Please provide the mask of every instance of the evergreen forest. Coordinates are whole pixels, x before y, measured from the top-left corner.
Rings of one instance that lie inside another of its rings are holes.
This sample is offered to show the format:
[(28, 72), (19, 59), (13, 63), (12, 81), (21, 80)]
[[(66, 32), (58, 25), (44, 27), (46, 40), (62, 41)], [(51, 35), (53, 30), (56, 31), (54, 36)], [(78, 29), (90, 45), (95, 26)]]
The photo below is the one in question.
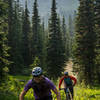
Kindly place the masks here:
[[(33, 67), (40, 66), (43, 70), (43, 74), (52, 80), (58, 88), (58, 81), (65, 71), (66, 66), (70, 60), (73, 64), (72, 69), (73, 76), (77, 77), (77, 85), (75, 89), (77, 94), (76, 94), (75, 100), (100, 100), (100, 0), (79, 0), (79, 5), (77, 11), (74, 11), (74, 15), (69, 15), (68, 19), (62, 14), (62, 18), (57, 11), (57, 5), (56, 0), (51, 0), (51, 4), (50, 15), (48, 21), (48, 25), (45, 24), (45, 20), (40, 16), (39, 11), (38, 5), (38, 0), (34, 0), (32, 11), (32, 17), (30, 17), (28, 6), (28, 0), (25, 0), (25, 7), (21, 7), (20, 0), (0, 0), (0, 100), (18, 100), (18, 97), (28, 79), (32, 77), (31, 75)], [(25, 98), (25, 100), (34, 100), (31, 90)], [(62, 100), (66, 100), (63, 95), (63, 92), (61, 92)], [(57, 100), (53, 93), (54, 100)]]

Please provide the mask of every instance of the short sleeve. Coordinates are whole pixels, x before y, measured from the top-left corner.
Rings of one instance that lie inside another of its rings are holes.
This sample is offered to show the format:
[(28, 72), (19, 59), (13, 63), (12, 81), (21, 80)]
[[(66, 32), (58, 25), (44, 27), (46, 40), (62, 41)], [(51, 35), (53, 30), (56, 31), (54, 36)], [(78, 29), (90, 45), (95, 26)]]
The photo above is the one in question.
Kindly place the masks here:
[(26, 85), (25, 84), (24, 91), (28, 92), (27, 91), (31, 88), (31, 81), (33, 80), (29, 80)]
[(51, 89), (53, 90), (57, 87), (53, 84), (53, 82), (47, 78), (46, 79)]

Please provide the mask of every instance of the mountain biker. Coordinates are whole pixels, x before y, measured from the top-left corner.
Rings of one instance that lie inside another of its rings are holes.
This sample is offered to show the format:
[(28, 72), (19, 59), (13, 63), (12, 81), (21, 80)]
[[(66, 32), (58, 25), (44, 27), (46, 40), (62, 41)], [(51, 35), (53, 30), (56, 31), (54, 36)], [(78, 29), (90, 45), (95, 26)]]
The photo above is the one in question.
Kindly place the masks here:
[[(69, 87), (70, 93), (71, 91), (72, 99), (74, 94), (73, 91), (73, 85), (74, 87), (77, 81), (75, 77), (71, 76), (69, 76), (68, 72), (64, 72), (64, 76), (62, 76), (59, 82), (59, 91), (61, 86), (61, 85), (64, 79), (64, 85), (65, 89), (67, 87)], [(74, 81), (74, 82), (73, 83), (73, 81)], [(65, 92), (66, 94), (66, 91)]]
[(57, 98), (57, 100), (61, 100), (60, 95), (60, 94), (57, 89), (55, 85), (50, 81), (52, 80), (50, 80), (46, 77), (44, 77), (42, 71), (41, 67), (37, 67), (33, 68), (32, 72), (33, 78), (30, 80), (28, 82), (25, 86), (24, 89), (21, 93), (19, 97), (19, 100), (24, 100), (24, 97), (26, 93), (27, 93), (30, 88), (32, 88), (34, 92), (34, 94), (35, 100), (52, 100), (52, 97), (51, 90), (56, 94)]

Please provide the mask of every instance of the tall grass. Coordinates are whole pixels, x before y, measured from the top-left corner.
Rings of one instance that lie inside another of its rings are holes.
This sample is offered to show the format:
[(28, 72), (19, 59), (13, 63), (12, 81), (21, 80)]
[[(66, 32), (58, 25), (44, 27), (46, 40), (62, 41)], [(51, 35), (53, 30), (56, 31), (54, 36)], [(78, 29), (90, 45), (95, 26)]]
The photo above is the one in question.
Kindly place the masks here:
[(100, 87), (97, 88), (99, 89), (94, 88), (92, 89), (88, 88), (84, 88), (79, 86), (75, 88), (75, 99), (73, 100), (100, 100)]
[[(10, 76), (8, 80), (3, 84), (2, 85), (1, 87), (0, 85), (0, 100), (18, 100), (19, 96), (19, 95), (23, 89), (25, 84), (26, 84), (27, 80), (26, 82), (22, 82), (17, 79), (21, 79), (19, 80), (23, 79), (23, 76), (13, 77)], [(100, 100), (100, 89), (99, 85), (98, 87), (93, 87), (92, 89), (88, 87), (87, 88), (80, 86), (75, 86), (74, 91), (74, 100)], [(31, 88), (26, 95), (24, 100), (34, 100), (33, 91)], [(65, 94), (63, 90), (60, 91), (61, 96), (61, 100), (65, 100)], [(56, 96), (52, 91), (53, 99), (53, 100), (57, 100), (56, 97)], [(24, 75), (24, 79), (29, 79), (29, 77), (26, 78)], [(56, 85), (58, 83), (57, 81)]]

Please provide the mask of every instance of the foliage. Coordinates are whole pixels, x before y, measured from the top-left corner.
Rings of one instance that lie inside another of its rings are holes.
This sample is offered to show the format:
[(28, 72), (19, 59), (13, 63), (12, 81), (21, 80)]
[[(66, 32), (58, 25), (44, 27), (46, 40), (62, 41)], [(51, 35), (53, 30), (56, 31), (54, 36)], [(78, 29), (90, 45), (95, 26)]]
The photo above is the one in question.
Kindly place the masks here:
[(99, 29), (100, 25), (100, 1), (98, 0), (94, 0), (95, 2), (94, 6), (95, 5), (94, 9), (95, 13), (95, 30), (97, 35), (97, 39), (96, 50), (97, 55), (96, 56), (96, 61), (95, 59), (96, 64), (95, 73), (97, 82), (100, 83), (100, 77), (99, 79), (100, 73), (100, 27)]
[(8, 37), (7, 35), (8, 39), (8, 44), (10, 48), (9, 53), (10, 55), (9, 60), (12, 62), (9, 67), (10, 73), (13, 74), (19, 73), (22, 71), (19, 69), (23, 67), (23, 61), (20, 48), (21, 47), (20, 43), (21, 45), (21, 33), (22, 29), (21, 18), (21, 11), (20, 11), (21, 9), (19, 5), (19, 2), (17, 1), (14, 2), (13, 0), (8, 0)]
[[(9, 76), (9, 77), (6, 81), (6, 82), (1, 85), (3, 86), (0, 86), (0, 99), (5, 100), (18, 100), (18, 97), (21, 92), (22, 91), (24, 86), (26, 83), (26, 82), (27, 81), (23, 82), (19, 80), (26, 79), (27, 79), (28, 81), (29, 77), (23, 76)], [(74, 91), (74, 100), (99, 100), (100, 98), (100, 89), (99, 85), (98, 87), (93, 87), (91, 88), (87, 87), (87, 88), (82, 86), (84, 85), (82, 83), (81, 86), (75, 86)], [(33, 91), (31, 88), (26, 95), (25, 98), (25, 100), (34, 100)], [(61, 100), (65, 100), (65, 94), (63, 90), (60, 91), (61, 96)], [(57, 100), (56, 97), (57, 96), (53, 93), (55, 92), (52, 92), (53, 98), (55, 100)], [(58, 82), (57, 80), (56, 83), (54, 84), (58, 84), (57, 82)]]
[[(74, 15), (75, 16), (69, 15), (68, 24), (68, 29), (65, 23), (65, 19), (63, 16), (62, 23), (61, 22), (56, 11), (57, 10), (56, 5), (56, 0), (52, 0), (51, 17), (50, 15), (49, 23), (48, 27), (45, 27), (44, 18), (42, 24), (39, 14), (37, 0), (34, 0), (32, 19), (33, 20), (30, 20), (30, 16), (27, 5), (27, 1), (24, 8), (20, 3), (20, 0), (0, 0), (0, 80), (3, 79), (3, 80), (7, 78), (3, 77), (8, 75), (5, 74), (9, 71), (10, 74), (20, 74), (29, 75), (31, 72), (31, 68), (35, 66), (39, 66), (43, 68), (45, 74), (49, 76), (50, 78), (55, 79), (59, 77), (62, 73), (64, 70), (65, 64), (69, 57), (72, 57), (72, 54), (74, 55), (73, 60), (75, 65), (73, 67), (74, 71), (78, 73), (78, 77), (81, 83), (83, 80), (86, 84), (100, 83), (100, 77), (99, 79), (100, 73), (100, 4), (99, 0), (79, 0), (80, 3), (77, 15), (76, 14), (76, 11)], [(76, 25), (76, 27), (74, 25), (74, 21), (76, 17), (77, 16)], [(76, 33), (75, 34), (73, 29), (76, 28)], [(72, 51), (72, 46), (74, 42), (73, 51), (72, 53)]]
[[(76, 64), (76, 69), (78, 73), (79, 71), (78, 76), (80, 77), (78, 77), (80, 81), (85, 80), (86, 85), (89, 84), (93, 84), (94, 80), (94, 74), (93, 76), (95, 66), (95, 62), (94, 62), (96, 54), (95, 52), (96, 38), (97, 40), (96, 34), (94, 30), (94, 18), (93, 5), (93, 1), (91, 0), (80, 0), (80, 5), (78, 10), (78, 14), (76, 23), (76, 27), (75, 42), (73, 49), (74, 52), (73, 52), (75, 64)], [(90, 16), (87, 16), (88, 15)]]
[(44, 20), (41, 25), (41, 38), (42, 42), (41, 40), (42, 44), (42, 49), (41, 62), (41, 66), (44, 71), (46, 71), (47, 62), (46, 64), (47, 49), (46, 46), (47, 46), (47, 42), (48, 38), (47, 37), (47, 33), (45, 27)]
[[(76, 87), (75, 90), (76, 90), (75, 93), (75, 100), (86, 100), (84, 99), (91, 100), (99, 100), (100, 98), (100, 90), (98, 89), (92, 88), (94, 89), (80, 87)], [(81, 89), (80, 90), (80, 88), (81, 88)]]
[(68, 40), (67, 40), (69, 44), (69, 48), (68, 46), (69, 50), (69, 54), (71, 58), (72, 55), (72, 46), (74, 42), (73, 43), (73, 38), (75, 34), (74, 29), (74, 23), (73, 19), (71, 15), (69, 15), (68, 30), (68, 34), (67, 32)]
[(62, 38), (64, 47), (64, 51), (66, 60), (67, 62), (70, 56), (70, 36), (68, 31), (67, 33), (67, 26), (65, 21), (65, 17), (63, 15), (62, 24), (62, 28), (61, 26), (62, 32)]
[(9, 48), (7, 44), (7, 38), (8, 30), (7, 17), (7, 13), (6, 15), (8, 7), (7, 3), (5, 3), (2, 1), (0, 1), (0, 12), (1, 10), (0, 17), (0, 83), (2, 79), (3, 81), (5, 76), (5, 75), (8, 71), (8, 66), (10, 63), (8, 59), (9, 54), (8, 53)]
[(41, 63), (42, 49), (42, 39), (40, 29), (40, 20), (38, 12), (37, 0), (35, 0), (34, 3), (33, 11), (32, 22), (32, 40), (31, 44), (32, 50), (32, 58), (33, 56), (32, 60), (34, 60), (35, 57), (38, 57), (40, 59), (40, 63)]
[(64, 63), (65, 59), (64, 50), (63, 44), (61, 31), (60, 20), (57, 16), (56, 9), (56, 1), (54, 0), (52, 0), (51, 16), (50, 18), (49, 25), (49, 35), (47, 47), (47, 70), (49, 77), (54, 78), (58, 78), (61, 74), (61, 73), (64, 69)]
[(31, 46), (30, 40), (31, 36), (30, 32), (31, 33), (30, 23), (29, 16), (29, 12), (27, 7), (27, 3), (26, 1), (25, 8), (25, 12), (24, 10), (23, 15), (22, 28), (22, 34), (21, 47), (22, 58), (23, 58), (25, 68), (26, 67), (28, 67), (32, 61), (31, 56), (31, 48), (30, 44)]
[(28, 81), (30, 77), (31, 76), (27, 76), (18, 75), (14, 76), (9, 76), (12, 77), (12, 78), (17, 80), (21, 80)]
[[(26, 83), (26, 80), (29, 80), (29, 77), (23, 76), (9, 76), (5, 83), (2, 83), (2, 85), (0, 85), (0, 99), (5, 100), (18, 100), (19, 96), (19, 95), (23, 89), (23, 87)], [(30, 100), (32, 100), (31, 97), (32, 99), (33, 98), (32, 91), (31, 89), (25, 97), (25, 100), (27, 100), (27, 98), (31, 98), (30, 99)]]
[(33, 68), (37, 66), (40, 66), (40, 61), (38, 57), (35, 57), (33, 64), (30, 65), (31, 68)]

